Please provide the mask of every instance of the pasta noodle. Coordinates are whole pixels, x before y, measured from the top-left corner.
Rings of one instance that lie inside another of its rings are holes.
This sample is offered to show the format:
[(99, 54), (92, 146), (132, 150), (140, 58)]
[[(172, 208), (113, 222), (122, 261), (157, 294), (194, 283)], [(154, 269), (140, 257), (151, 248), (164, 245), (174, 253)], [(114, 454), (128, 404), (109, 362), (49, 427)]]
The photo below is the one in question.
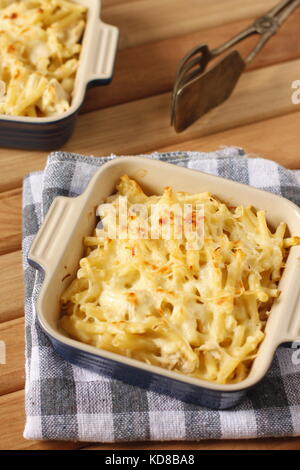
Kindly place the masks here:
[[(148, 197), (134, 180), (124, 175), (117, 187), (118, 192), (106, 200), (116, 209), (118, 229), (123, 222), (119, 211), (120, 203), (125, 201), (128, 207), (129, 221), (138, 232), (144, 226), (141, 214), (131, 210), (137, 203), (147, 207), (146, 220), (153, 223), (149, 209), (154, 206), (159, 210), (159, 224), (163, 225), (166, 220), (171, 220), (171, 235), (169, 239), (164, 239), (161, 233), (157, 239), (126, 237), (109, 238), (106, 233), (112, 221), (106, 212), (102, 218), (102, 227), (96, 228), (93, 236), (85, 237), (86, 256), (81, 259), (77, 276), (62, 295), (62, 311), (61, 326), (71, 337), (88, 344), (184, 374), (221, 384), (239, 382), (247, 376), (264, 336), (264, 329), (274, 299), (280, 295), (278, 285), (290, 247), (300, 243), (300, 239), (296, 237), (285, 238), (286, 225), (282, 222), (273, 233), (268, 227), (265, 212), (251, 207), (230, 207), (208, 193), (190, 194), (166, 188), (162, 195)], [(198, 248), (187, 249), (185, 234), (178, 238), (175, 229), (175, 217), (170, 217), (170, 209), (175, 204), (182, 208), (185, 204), (192, 205), (193, 212), (199, 203), (204, 207), (203, 244)]]
[(19, 116), (40, 117), (53, 116), (67, 111), (70, 106), (75, 76), (78, 67), (81, 48), (81, 39), (85, 26), (86, 8), (69, 0), (24, 0), (6, 1), (0, 0), (0, 114)]

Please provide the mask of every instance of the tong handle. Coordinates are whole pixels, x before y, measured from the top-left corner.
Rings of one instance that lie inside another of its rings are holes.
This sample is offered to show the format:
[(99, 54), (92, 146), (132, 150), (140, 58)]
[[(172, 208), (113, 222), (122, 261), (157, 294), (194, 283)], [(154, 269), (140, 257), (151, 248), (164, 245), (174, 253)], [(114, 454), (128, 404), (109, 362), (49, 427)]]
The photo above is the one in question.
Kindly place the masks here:
[(248, 64), (252, 61), (265, 44), (284, 22), (293, 12), (297, 8), (300, 6), (300, 0), (283, 0), (265, 15), (255, 20), (253, 24), (217, 48), (216, 48), (211, 51), (212, 57), (215, 57), (223, 53), (228, 49), (250, 36), (254, 34), (260, 34), (262, 37), (252, 52), (247, 57), (244, 61)]
[(210, 51), (213, 58), (224, 53), (224, 52), (240, 42), (250, 36), (256, 33), (256, 31), (253, 25), (251, 25), (243, 31), (242, 31), (229, 40), (227, 41), (222, 45)]
[(266, 16), (276, 17), (279, 25), (281, 25), (288, 17), (294, 10), (296, 8), (300, 5), (300, 2), (297, 0), (283, 0), (277, 5), (268, 12)]
[(279, 28), (287, 19), (300, 5), (300, 0), (286, 0), (282, 1), (265, 15), (255, 21), (253, 26), (257, 33), (262, 35), (261, 39), (251, 53), (247, 57), (244, 61), (248, 64), (252, 61), (272, 36), (276, 33)]

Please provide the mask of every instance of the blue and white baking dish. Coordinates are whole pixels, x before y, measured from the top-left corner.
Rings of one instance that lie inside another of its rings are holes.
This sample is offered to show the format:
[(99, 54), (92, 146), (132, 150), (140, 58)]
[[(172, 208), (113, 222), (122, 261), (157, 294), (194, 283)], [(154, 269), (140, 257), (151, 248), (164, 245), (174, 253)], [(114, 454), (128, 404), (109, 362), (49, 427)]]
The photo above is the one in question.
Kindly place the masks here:
[(119, 35), (118, 28), (103, 23), (100, 19), (101, 0), (72, 0), (87, 7), (87, 20), (82, 42), (82, 47), (74, 87), (72, 102), (70, 108), (62, 114), (51, 117), (31, 117), (0, 115), (0, 147), (10, 147), (14, 148), (47, 150), (60, 148), (69, 138), (74, 128), (76, 117), (84, 100), (87, 87), (108, 84), (112, 79)]
[(236, 182), (180, 167), (159, 161), (140, 157), (122, 157), (111, 161), (102, 166), (93, 177), (84, 193), (76, 198), (59, 197), (55, 199), (38, 234), (33, 242), (29, 255), (29, 261), (32, 266), (44, 270), (45, 275), (43, 284), (36, 307), (39, 322), (58, 353), (64, 358), (72, 363), (131, 384), (173, 396), (182, 400), (216, 409), (225, 409), (233, 406), (240, 401), (247, 391), (262, 379), (270, 367), (276, 348), (282, 343), (300, 341), (300, 246), (291, 247), (285, 270), (279, 285), (281, 296), (274, 302), (265, 331), (266, 335), (248, 377), (240, 383), (219, 385), (154, 366), (82, 343), (70, 338), (57, 327), (60, 314), (60, 296), (76, 274), (79, 261), (83, 254), (83, 237), (92, 233), (97, 222), (96, 207), (115, 191), (116, 184), (122, 175), (127, 174), (136, 180), (148, 194), (159, 194), (167, 184), (177, 190), (192, 192), (208, 191), (231, 205), (248, 205), (267, 210), (268, 224), (276, 226), (282, 221), (287, 223), (292, 236), (300, 233), (300, 209), (295, 205), (286, 199)]

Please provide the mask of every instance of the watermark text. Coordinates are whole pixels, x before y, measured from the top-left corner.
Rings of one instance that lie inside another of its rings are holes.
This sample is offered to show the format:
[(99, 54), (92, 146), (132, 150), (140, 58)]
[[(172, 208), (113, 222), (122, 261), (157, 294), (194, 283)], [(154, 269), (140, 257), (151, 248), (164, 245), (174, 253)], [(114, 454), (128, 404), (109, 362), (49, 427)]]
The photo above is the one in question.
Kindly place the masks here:
[(292, 89), (295, 90), (292, 94), (291, 99), (292, 103), (296, 105), (300, 104), (300, 80), (296, 80), (292, 82)]
[(127, 198), (119, 197), (117, 205), (109, 203), (101, 204), (97, 209), (97, 214), (101, 219), (101, 237), (110, 239), (131, 240), (145, 239), (158, 240), (184, 240), (186, 250), (196, 250), (202, 247), (204, 239), (204, 223), (205, 219), (204, 210), (204, 204), (185, 204), (181, 205), (177, 203), (171, 204), (162, 203), (149, 205), (141, 204), (132, 204), (129, 208)]
[(2, 365), (6, 364), (6, 345), (4, 341), (0, 340), (0, 365)]

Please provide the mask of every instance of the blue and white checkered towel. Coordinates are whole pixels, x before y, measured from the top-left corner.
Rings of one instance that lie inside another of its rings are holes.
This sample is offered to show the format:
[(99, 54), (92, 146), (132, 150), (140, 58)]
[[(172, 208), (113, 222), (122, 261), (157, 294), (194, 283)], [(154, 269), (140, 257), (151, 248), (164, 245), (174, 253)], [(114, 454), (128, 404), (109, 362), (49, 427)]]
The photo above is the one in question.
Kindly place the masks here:
[[(104, 158), (86, 157), (58, 152), (50, 155), (44, 172), (32, 173), (24, 181), (24, 194), (23, 209), (24, 227), (23, 244), (25, 284), (26, 354), (26, 422), (24, 437), (31, 439), (55, 439), (104, 442), (150, 440), (185, 440), (247, 438), (300, 435), (300, 366), (292, 359), (293, 349), (281, 348), (277, 351), (272, 367), (263, 381), (249, 393), (246, 399), (234, 409), (226, 411), (213, 411), (124, 384), (71, 365), (60, 358), (39, 326), (37, 320), (35, 304), (42, 282), (42, 275), (27, 264), (27, 255), (31, 244), (55, 196), (77, 196), (82, 192), (97, 169), (113, 156)], [(245, 158), (242, 149), (226, 148), (210, 154), (188, 152), (147, 155), (154, 158), (239, 181), (287, 197), (300, 206), (300, 185), (295, 172), (289, 171), (271, 161), (257, 158)]]

